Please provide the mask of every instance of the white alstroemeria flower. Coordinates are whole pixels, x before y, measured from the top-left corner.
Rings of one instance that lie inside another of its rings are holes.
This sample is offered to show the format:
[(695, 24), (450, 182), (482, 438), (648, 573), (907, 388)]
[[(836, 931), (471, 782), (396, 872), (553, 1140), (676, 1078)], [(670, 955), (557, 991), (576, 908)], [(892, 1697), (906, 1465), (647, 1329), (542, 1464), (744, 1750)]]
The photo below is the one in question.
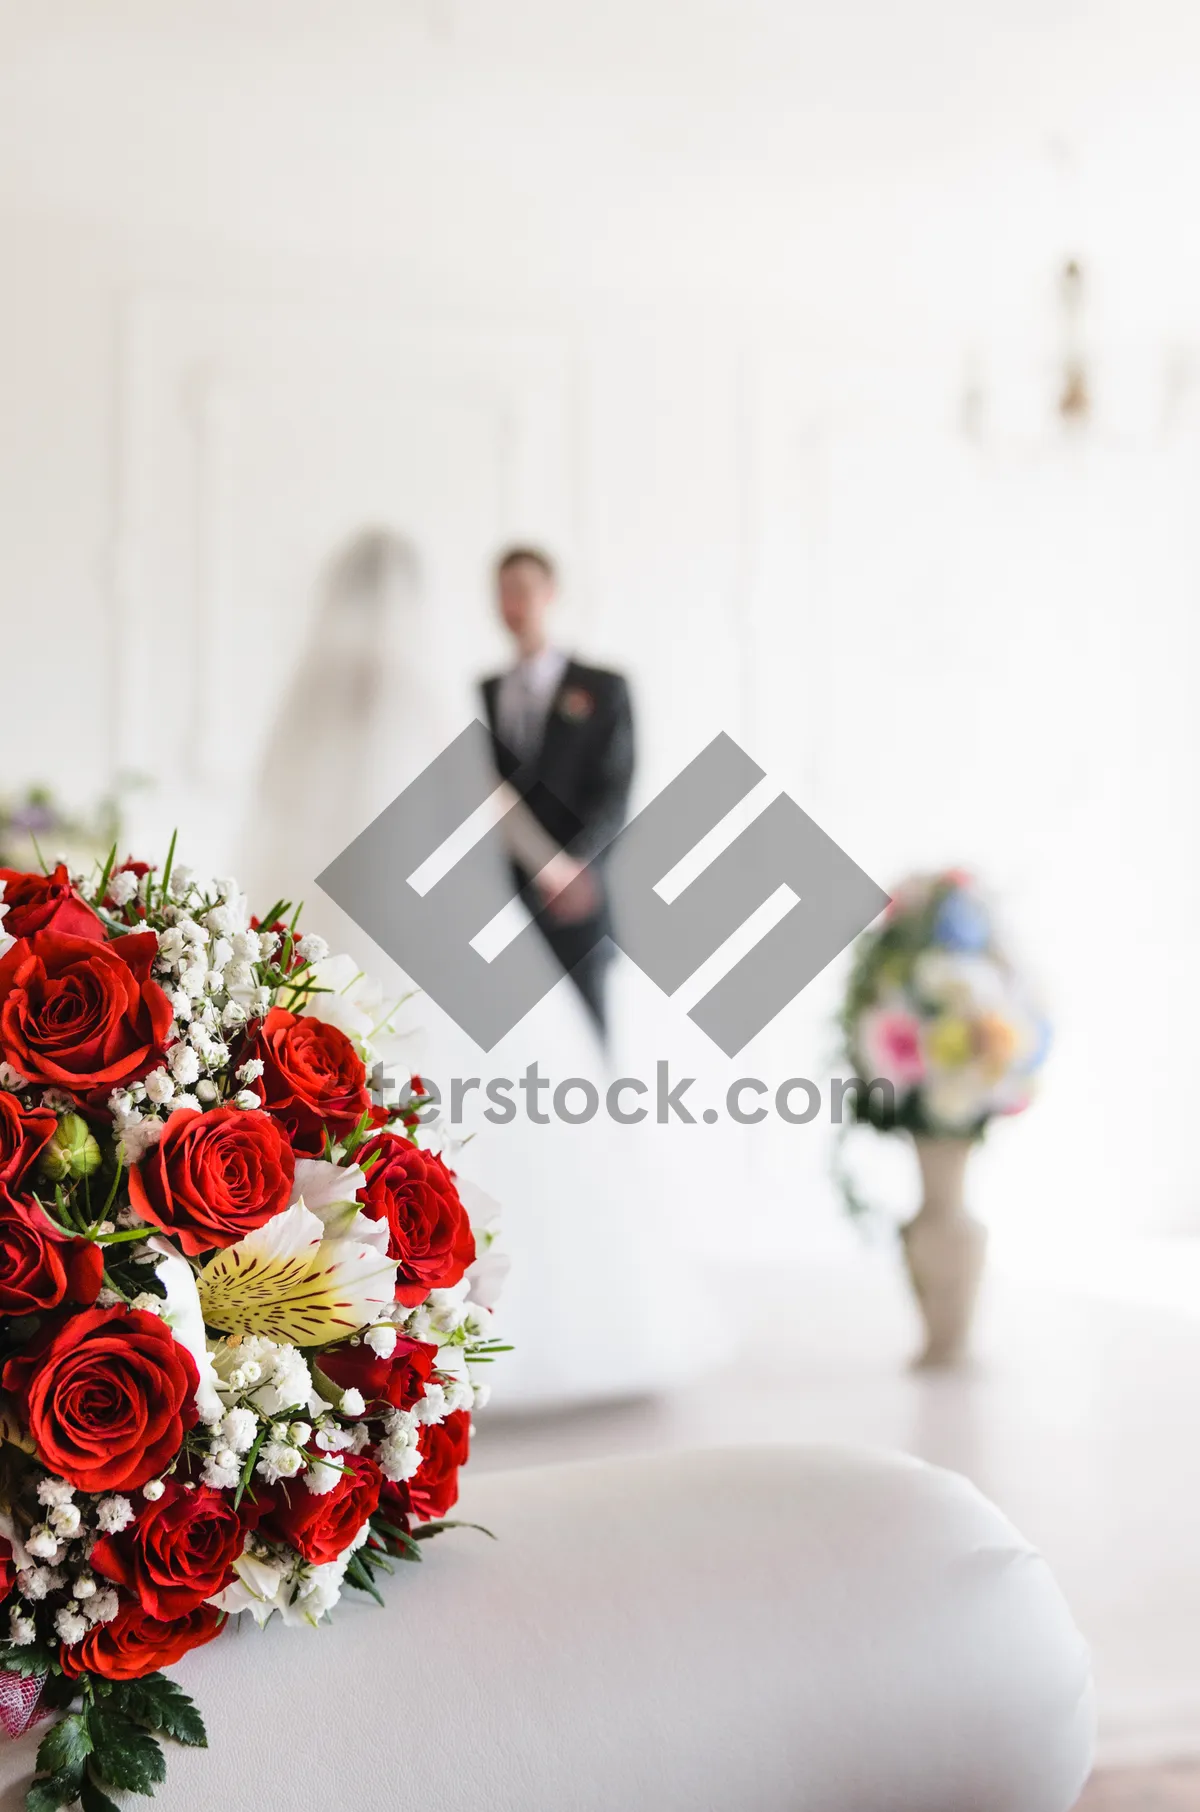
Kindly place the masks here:
[(444, 1344), (439, 1346), (437, 1357), (434, 1363), (434, 1371), (438, 1376), (437, 1381), (440, 1385), (448, 1378), (461, 1380), (465, 1382), (468, 1378), (468, 1356), (464, 1348), (457, 1344)]
[(170, 1242), (161, 1236), (155, 1236), (146, 1242), (150, 1249), (161, 1256), (155, 1272), (167, 1293), (163, 1315), (178, 1342), (191, 1354), (199, 1374), (196, 1402), (202, 1420), (206, 1422), (219, 1420), (225, 1409), (218, 1392), (216, 1374), (206, 1340), (204, 1319), (195, 1275), (187, 1261)]
[(372, 1033), (384, 1015), (384, 998), (381, 986), (366, 975), (352, 957), (343, 954), (324, 957), (312, 965), (311, 978), (320, 992), (311, 994), (298, 1010), (301, 1015), (313, 1017), (336, 1027), (361, 1045), (369, 1044)]
[(233, 1616), (248, 1610), (260, 1626), (264, 1625), (277, 1607), (277, 1599), (285, 1573), (284, 1562), (273, 1558), (264, 1558), (245, 1551), (234, 1564), (236, 1579), (207, 1601)]
[(307, 1208), (323, 1223), (326, 1239), (351, 1240), (373, 1248), (386, 1260), (390, 1234), (386, 1221), (374, 1219), (364, 1213), (357, 1199), (358, 1192), (366, 1187), (367, 1178), (358, 1164), (340, 1166), (325, 1160), (299, 1159), (296, 1164), (292, 1203)]
[(340, 1599), (346, 1569), (352, 1556), (369, 1537), (369, 1523), (364, 1523), (349, 1546), (332, 1562), (322, 1565), (301, 1567), (287, 1583), (279, 1596), (278, 1607), (284, 1624), (293, 1627), (307, 1625), (315, 1628)]
[(365, 1187), (367, 1178), (358, 1164), (340, 1166), (322, 1159), (298, 1158), (296, 1162), (292, 1202), (302, 1199), (313, 1212), (320, 1214), (324, 1208), (354, 1202), (360, 1190)]
[(276, 1341), (308, 1347), (346, 1338), (379, 1319), (382, 1309), (393, 1301), (396, 1266), (376, 1244), (359, 1237), (329, 1237), (323, 1220), (299, 1201), (232, 1246), (216, 1254), (202, 1270), (197, 1284), (206, 1325), (235, 1335), (262, 1334)]
[(501, 1294), (511, 1268), (511, 1257), (498, 1245), (500, 1206), (493, 1198), (471, 1181), (460, 1176), (457, 1180), (459, 1194), (468, 1215), (476, 1243), (476, 1258), (466, 1273), (469, 1299), (487, 1309), (493, 1309)]
[[(389, 1229), (386, 1220), (374, 1219), (365, 1213), (357, 1201), (345, 1202), (331, 1202), (313, 1211), (325, 1227), (325, 1237), (329, 1240), (351, 1240), (376, 1250), (383, 1259), (387, 1257), (389, 1245)], [(306, 1198), (302, 1198), (299, 1205), (311, 1208)]]

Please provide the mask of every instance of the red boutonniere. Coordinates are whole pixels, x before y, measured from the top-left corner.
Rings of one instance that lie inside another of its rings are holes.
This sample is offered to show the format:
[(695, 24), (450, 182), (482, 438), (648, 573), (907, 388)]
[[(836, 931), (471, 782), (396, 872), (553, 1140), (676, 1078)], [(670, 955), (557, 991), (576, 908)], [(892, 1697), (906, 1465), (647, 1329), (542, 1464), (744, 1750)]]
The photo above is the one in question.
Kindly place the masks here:
[(586, 689), (579, 687), (571, 687), (563, 692), (558, 707), (560, 715), (570, 722), (575, 723), (585, 722), (593, 715), (595, 708), (595, 699)]

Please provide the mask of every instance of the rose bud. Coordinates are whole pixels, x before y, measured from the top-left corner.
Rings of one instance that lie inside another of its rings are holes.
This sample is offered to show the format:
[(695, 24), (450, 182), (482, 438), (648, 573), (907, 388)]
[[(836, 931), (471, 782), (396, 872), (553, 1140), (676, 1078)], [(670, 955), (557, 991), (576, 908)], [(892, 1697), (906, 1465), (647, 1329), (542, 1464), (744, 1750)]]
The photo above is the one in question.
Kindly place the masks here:
[(75, 1113), (63, 1117), (38, 1162), (38, 1169), (47, 1180), (57, 1182), (69, 1177), (84, 1178), (95, 1173), (102, 1161), (100, 1147), (85, 1121)]

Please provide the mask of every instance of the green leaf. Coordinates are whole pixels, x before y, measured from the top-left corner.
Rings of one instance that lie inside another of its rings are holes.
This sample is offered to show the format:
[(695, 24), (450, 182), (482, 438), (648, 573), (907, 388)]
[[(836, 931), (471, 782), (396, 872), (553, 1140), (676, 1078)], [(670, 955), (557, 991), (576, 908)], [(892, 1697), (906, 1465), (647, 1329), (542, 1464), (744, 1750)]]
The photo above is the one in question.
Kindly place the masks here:
[(154, 1787), (165, 1778), (165, 1761), (161, 1747), (155, 1738), (122, 1715), (106, 1706), (94, 1708), (89, 1718), (94, 1747), (94, 1771), (108, 1784), (134, 1792), (152, 1794)]
[[(167, 898), (167, 892), (174, 862), (178, 833), (176, 828), (172, 834), (160, 885), (160, 903), (165, 903)], [(147, 905), (149, 906), (151, 896), (148, 894)]]
[(137, 1723), (161, 1732), (188, 1746), (207, 1747), (207, 1737), (203, 1719), (193, 1701), (177, 1684), (159, 1672), (132, 1681), (121, 1683), (113, 1695), (120, 1711)]
[(111, 1799), (91, 1779), (85, 1779), (80, 1790), (80, 1802), (84, 1812), (121, 1812), (115, 1802)]
[(423, 1557), (420, 1549), (411, 1534), (382, 1519), (377, 1518), (372, 1520), (372, 1530), (397, 1546), (399, 1550), (398, 1558), (408, 1561), (421, 1561)]
[(268, 1425), (263, 1423), (246, 1458), (240, 1480), (234, 1497), (233, 1508), (237, 1509), (249, 1485), (255, 1464), (258, 1458), (259, 1452), (268, 1433)]
[(109, 1213), (113, 1206), (120, 1185), (124, 1170), (123, 1160), (118, 1150), (113, 1178), (104, 1203), (99, 1216), (101, 1220), (107, 1218)]
[(77, 1776), (82, 1773), (83, 1765), (94, 1747), (86, 1718), (78, 1712), (57, 1722), (42, 1739), (37, 1754), (37, 1769), (49, 1774), (72, 1773)]
[(384, 1600), (361, 1562), (360, 1555), (356, 1554), (347, 1567), (345, 1577), (347, 1584), (368, 1593), (379, 1605), (384, 1606)]
[(26, 1792), (25, 1801), (27, 1812), (57, 1812), (58, 1808), (71, 1805), (79, 1797), (81, 1781), (80, 1773), (63, 1773), (35, 1780)]
[(277, 899), (269, 911), (259, 916), (259, 925), (264, 930), (269, 930), (288, 910), (289, 902), (283, 899)]
[(117, 846), (114, 842), (108, 855), (97, 887), (94, 891), (93, 897), (97, 905), (103, 900), (112, 871), (116, 864), (117, 858)]
[(47, 1673), (54, 1659), (44, 1645), (40, 1644), (31, 1648), (25, 1647), (19, 1648), (5, 1647), (2, 1652), (4, 1670), (15, 1672), (22, 1678)]
[(414, 1540), (419, 1541), (431, 1538), (445, 1530), (459, 1528), (471, 1529), (484, 1534), (490, 1539), (496, 1540), (495, 1534), (484, 1526), (469, 1522), (443, 1519), (420, 1524), (412, 1533)]

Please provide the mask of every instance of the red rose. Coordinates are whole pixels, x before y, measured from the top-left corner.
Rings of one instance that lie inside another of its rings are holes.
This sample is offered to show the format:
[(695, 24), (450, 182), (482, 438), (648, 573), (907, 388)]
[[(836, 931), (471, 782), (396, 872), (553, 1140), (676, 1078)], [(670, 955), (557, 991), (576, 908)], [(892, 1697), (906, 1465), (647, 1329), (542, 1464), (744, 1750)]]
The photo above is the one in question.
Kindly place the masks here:
[(0, 961), (0, 1054), (31, 1081), (81, 1092), (109, 1092), (113, 1087), (140, 1079), (160, 1062), (173, 1014), (164, 992), (149, 976), (158, 944), (154, 932), (127, 934), (108, 944), (51, 930), (18, 941)]
[(104, 926), (94, 911), (72, 888), (65, 865), (59, 864), (51, 875), (30, 873), (0, 867), (0, 902), (9, 909), (0, 919), (0, 929), (15, 938), (26, 938), (37, 932), (53, 928), (58, 932), (94, 940), (104, 940)]
[(356, 1347), (347, 1343), (321, 1351), (318, 1362), (321, 1370), (342, 1390), (357, 1389), (362, 1395), (367, 1408), (385, 1403), (402, 1410), (410, 1410), (422, 1396), (431, 1376), (438, 1347), (400, 1335), (390, 1358), (379, 1357), (364, 1341)]
[(183, 1616), (162, 1620), (152, 1617), (135, 1602), (129, 1602), (111, 1621), (94, 1625), (77, 1645), (60, 1647), (59, 1658), (64, 1674), (73, 1679), (90, 1672), (112, 1680), (133, 1680), (174, 1664), (188, 1651), (215, 1638), (224, 1622), (224, 1615), (214, 1606), (203, 1604)]
[(261, 1531), (287, 1543), (311, 1564), (318, 1565), (334, 1561), (348, 1546), (377, 1506), (383, 1479), (377, 1464), (365, 1457), (343, 1453), (335, 1457), (346, 1469), (333, 1489), (321, 1496), (310, 1492), (300, 1479), (292, 1480), (285, 1494), (282, 1490), (260, 1525)]
[(124, 1491), (140, 1486), (162, 1471), (179, 1450), (185, 1430), (195, 1424), (198, 1372), (191, 1356), (157, 1315), (118, 1307), (86, 1310), (45, 1331), (4, 1365), (3, 1387), (14, 1394), (42, 1463), (73, 1486), (88, 1492)]
[(434, 1289), (456, 1285), (475, 1258), (475, 1244), (468, 1216), (457, 1192), (453, 1176), (439, 1155), (421, 1150), (404, 1137), (383, 1133), (364, 1143), (355, 1157), (367, 1172), (368, 1181), (360, 1196), (366, 1214), (389, 1226), (389, 1256), (399, 1262), (395, 1299), (408, 1306), (419, 1304)]
[(458, 1496), (458, 1470), (469, 1459), (470, 1411), (462, 1410), (447, 1417), (443, 1423), (423, 1427), (419, 1434), (420, 1465), (416, 1473), (405, 1485), (410, 1514), (420, 1522), (444, 1516), (455, 1503)]
[(378, 1506), (378, 1520), (375, 1526), (379, 1537), (391, 1553), (402, 1553), (405, 1545), (379, 1529), (379, 1522), (385, 1522), (407, 1536), (411, 1528), (412, 1514), (407, 1482), (384, 1481)]
[(91, 1554), (91, 1568), (131, 1592), (149, 1616), (167, 1621), (185, 1614), (223, 1589), (234, 1578), (233, 1563), (242, 1553), (248, 1525), (257, 1519), (247, 1499), (247, 1517), (234, 1512), (230, 1496), (204, 1485), (189, 1489), (174, 1480), (166, 1480), (162, 1498), (141, 1508), (136, 1522), (120, 1534), (102, 1537)]
[(6, 1600), (10, 1594), (15, 1583), (16, 1573), (11, 1544), (6, 1538), (0, 1537), (0, 1602)]
[(400, 1117), (404, 1125), (411, 1130), (421, 1124), (421, 1109), (428, 1098), (428, 1093), (421, 1075), (413, 1074), (409, 1080), (408, 1103)]
[(55, 1132), (58, 1123), (55, 1114), (45, 1109), (24, 1109), (12, 1094), (0, 1091), (0, 1314), (22, 1315), (52, 1309), (67, 1299), (88, 1305), (95, 1300), (102, 1282), (103, 1254), (93, 1242), (64, 1238), (51, 1224), (36, 1197), (25, 1192), (34, 1163)]
[(226, 1106), (200, 1113), (183, 1109), (170, 1115), (158, 1146), (129, 1174), (130, 1203), (140, 1216), (173, 1236), (185, 1252), (195, 1255), (216, 1247), (228, 1247), (284, 1209), (289, 1204), (295, 1169), (294, 1154), (280, 1126), (263, 1112)]
[(93, 1304), (103, 1281), (103, 1252), (93, 1241), (65, 1238), (53, 1227), (37, 1200), (10, 1202), (0, 1194), (0, 1314), (23, 1315), (47, 1311), (68, 1300), (83, 1304)]
[(57, 1116), (47, 1108), (24, 1109), (11, 1093), (0, 1090), (0, 1201), (6, 1196), (13, 1200), (23, 1193), (25, 1180), (36, 1159), (52, 1137), (57, 1127)]
[(302, 1155), (323, 1156), (325, 1127), (335, 1139), (349, 1133), (371, 1108), (365, 1068), (350, 1039), (337, 1028), (315, 1018), (298, 1016), (285, 1009), (272, 1007), (256, 1031), (245, 1054), (264, 1062), (264, 1073), (254, 1088), (265, 1107), (285, 1125), (295, 1150)]

